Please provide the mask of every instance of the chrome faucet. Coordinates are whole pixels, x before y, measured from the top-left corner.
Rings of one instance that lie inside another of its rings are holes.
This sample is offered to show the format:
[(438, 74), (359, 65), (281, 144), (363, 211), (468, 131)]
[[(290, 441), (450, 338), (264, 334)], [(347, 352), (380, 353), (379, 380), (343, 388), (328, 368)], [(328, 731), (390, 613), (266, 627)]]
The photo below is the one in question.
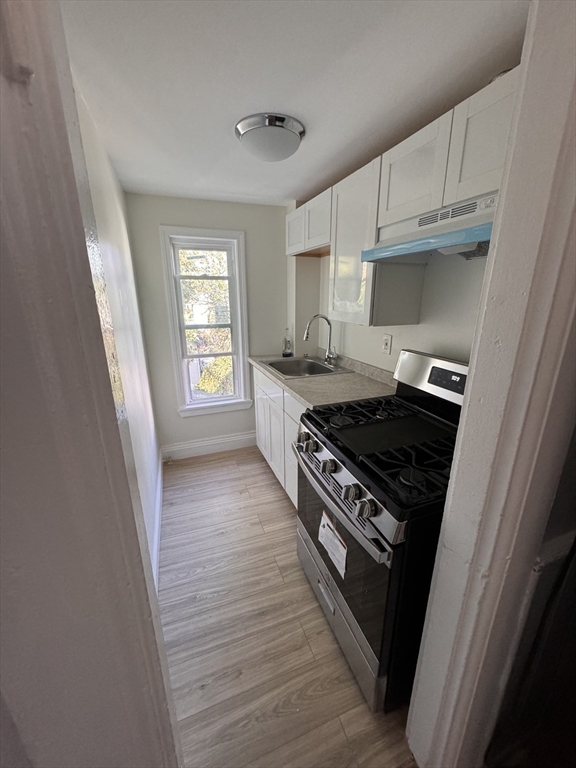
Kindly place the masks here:
[(325, 363), (334, 367), (337, 355), (331, 344), (332, 330), (332, 326), (331, 322), (327, 316), (323, 314), (315, 314), (308, 322), (304, 333), (303, 340), (306, 341), (309, 339), (309, 331), (311, 323), (317, 318), (322, 318), (327, 322), (329, 329), (328, 343), (325, 358)]

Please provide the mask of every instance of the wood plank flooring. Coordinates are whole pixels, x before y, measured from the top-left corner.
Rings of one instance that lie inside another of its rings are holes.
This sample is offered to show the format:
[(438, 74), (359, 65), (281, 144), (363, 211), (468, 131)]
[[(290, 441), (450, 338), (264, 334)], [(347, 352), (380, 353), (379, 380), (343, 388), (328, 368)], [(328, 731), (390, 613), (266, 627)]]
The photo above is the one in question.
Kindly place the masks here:
[(296, 511), (256, 447), (165, 464), (159, 583), (159, 603), (186, 768), (416, 768), (404, 736), (405, 713), (371, 714), (296, 558)]

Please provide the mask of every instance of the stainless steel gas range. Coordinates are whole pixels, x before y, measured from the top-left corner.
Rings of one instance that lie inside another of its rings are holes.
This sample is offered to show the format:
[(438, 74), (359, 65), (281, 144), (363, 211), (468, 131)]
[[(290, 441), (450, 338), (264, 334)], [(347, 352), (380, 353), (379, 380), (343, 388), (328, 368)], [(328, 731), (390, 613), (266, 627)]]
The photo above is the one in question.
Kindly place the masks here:
[(298, 439), (292, 446), (299, 462), (298, 518), (298, 555), (305, 572), (372, 710), (397, 708), (409, 700), (417, 660), (468, 367), (462, 363), (405, 350), (400, 355), (394, 376), (398, 383), (396, 395), (324, 406), (303, 413)]

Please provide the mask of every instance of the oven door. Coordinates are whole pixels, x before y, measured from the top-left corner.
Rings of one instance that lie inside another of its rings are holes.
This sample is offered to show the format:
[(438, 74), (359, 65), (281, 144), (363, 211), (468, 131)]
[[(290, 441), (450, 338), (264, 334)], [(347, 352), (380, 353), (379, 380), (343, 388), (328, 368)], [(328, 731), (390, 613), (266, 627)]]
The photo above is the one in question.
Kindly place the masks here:
[(359, 627), (364, 637), (379, 661), (384, 661), (384, 646), (388, 646), (392, 628), (393, 586), (401, 565), (401, 547), (392, 551), (391, 547), (384, 552), (362, 533), (338, 506), (335, 500), (316, 478), (300, 453), (297, 453), (299, 464), (298, 491), (298, 517), (319, 556)]

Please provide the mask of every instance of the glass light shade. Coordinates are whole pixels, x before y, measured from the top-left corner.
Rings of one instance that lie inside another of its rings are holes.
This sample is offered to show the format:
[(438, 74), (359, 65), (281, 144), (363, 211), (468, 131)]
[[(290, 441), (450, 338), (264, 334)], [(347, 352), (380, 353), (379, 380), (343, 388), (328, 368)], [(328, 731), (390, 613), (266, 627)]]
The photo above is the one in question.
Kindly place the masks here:
[(276, 162), (286, 159), (295, 153), (305, 132), (303, 125), (293, 118), (285, 115), (275, 115), (262, 113), (242, 119), (236, 126), (235, 132), (237, 137), (245, 148), (254, 156), (266, 162)]

